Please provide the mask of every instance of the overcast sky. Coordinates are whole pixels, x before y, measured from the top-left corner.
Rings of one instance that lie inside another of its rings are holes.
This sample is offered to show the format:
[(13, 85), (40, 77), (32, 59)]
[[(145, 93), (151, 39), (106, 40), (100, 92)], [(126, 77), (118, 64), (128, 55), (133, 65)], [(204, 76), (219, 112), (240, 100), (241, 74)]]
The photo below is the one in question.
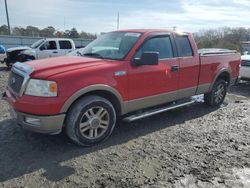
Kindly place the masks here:
[[(227, 26), (232, 27), (250, 27), (250, 0), (162, 0), (125, 0), (123, 1), (115, 0), (31, 0), (8, 0), (10, 22), (12, 26), (23, 26), (32, 25), (42, 28), (50, 25), (55, 27), (56, 29), (63, 30), (65, 25), (65, 30), (74, 27), (79, 31), (83, 30), (88, 32), (97, 33), (116, 30), (116, 26), (117, 12), (120, 11), (120, 29), (137, 28), (171, 28), (176, 25), (179, 30), (194, 32), (203, 29)], [(4, 0), (0, 0), (0, 25), (6, 24), (6, 17), (5, 13)]]

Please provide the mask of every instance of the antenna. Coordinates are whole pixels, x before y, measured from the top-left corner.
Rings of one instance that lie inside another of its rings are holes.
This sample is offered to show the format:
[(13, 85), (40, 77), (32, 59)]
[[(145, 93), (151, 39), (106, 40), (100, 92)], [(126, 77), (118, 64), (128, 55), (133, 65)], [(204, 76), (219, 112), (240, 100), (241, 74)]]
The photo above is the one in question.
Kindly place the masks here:
[(66, 19), (64, 15), (64, 17), (64, 33), (65, 31), (65, 27)]
[(119, 13), (118, 11), (117, 18), (117, 30), (119, 30)]

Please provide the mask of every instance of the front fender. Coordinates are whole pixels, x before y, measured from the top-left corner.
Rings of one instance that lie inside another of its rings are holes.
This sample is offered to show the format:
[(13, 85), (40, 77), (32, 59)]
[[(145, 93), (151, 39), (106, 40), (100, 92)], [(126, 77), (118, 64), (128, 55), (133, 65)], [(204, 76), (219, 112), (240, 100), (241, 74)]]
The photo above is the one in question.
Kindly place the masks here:
[(110, 86), (102, 84), (98, 84), (90, 86), (89, 86), (85, 88), (81, 89), (76, 92), (70, 97), (67, 100), (64, 104), (62, 108), (60, 113), (66, 113), (70, 107), (77, 99), (86, 94), (90, 92), (97, 91), (106, 91), (112, 93), (119, 101), (121, 107), (121, 111), (122, 115), (126, 111), (122, 96), (121, 95), (117, 90)]
[(34, 57), (36, 59), (37, 58), (37, 54), (35, 50), (25, 50), (21, 52), (21, 54), (26, 56), (29, 57)]

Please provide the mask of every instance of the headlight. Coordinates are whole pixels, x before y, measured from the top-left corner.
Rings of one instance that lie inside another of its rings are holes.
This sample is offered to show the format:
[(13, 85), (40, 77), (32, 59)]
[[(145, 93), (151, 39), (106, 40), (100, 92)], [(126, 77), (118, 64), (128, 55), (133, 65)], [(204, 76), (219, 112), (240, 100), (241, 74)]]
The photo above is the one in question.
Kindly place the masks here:
[(30, 79), (27, 86), (25, 93), (27, 95), (43, 97), (56, 97), (57, 95), (57, 83), (53, 81), (40, 80), (36, 79)]

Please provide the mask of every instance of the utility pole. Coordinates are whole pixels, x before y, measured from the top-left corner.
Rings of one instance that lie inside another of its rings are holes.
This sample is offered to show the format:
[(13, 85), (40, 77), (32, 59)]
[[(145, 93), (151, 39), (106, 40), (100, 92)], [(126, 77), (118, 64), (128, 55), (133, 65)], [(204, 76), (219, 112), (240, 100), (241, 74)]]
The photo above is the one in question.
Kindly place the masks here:
[(118, 11), (117, 20), (117, 30), (119, 30), (120, 20), (120, 16)]
[(8, 9), (7, 4), (7, 0), (5, 0), (5, 4), (6, 14), (8, 27), (9, 33), (10, 36), (11, 34), (10, 25), (9, 20)]

